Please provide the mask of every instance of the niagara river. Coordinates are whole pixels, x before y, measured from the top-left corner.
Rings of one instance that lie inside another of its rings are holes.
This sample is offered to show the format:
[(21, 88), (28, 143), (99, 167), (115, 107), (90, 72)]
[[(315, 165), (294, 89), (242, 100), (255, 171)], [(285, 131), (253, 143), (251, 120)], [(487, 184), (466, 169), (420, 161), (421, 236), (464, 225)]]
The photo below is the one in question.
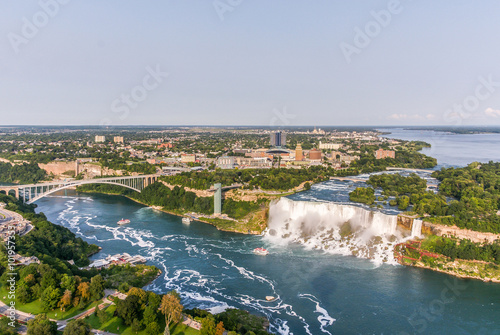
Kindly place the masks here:
[[(182, 224), (181, 218), (152, 209), (120, 196), (80, 194), (69, 189), (37, 201), (37, 212), (43, 212), (51, 222), (68, 228), (84, 240), (102, 247), (101, 251), (91, 258), (100, 259), (108, 255), (126, 252), (132, 255), (140, 255), (162, 270), (161, 276), (145, 288), (162, 294), (175, 288), (181, 295), (183, 304), (189, 308), (198, 307), (218, 312), (230, 307), (242, 308), (252, 313), (266, 316), (270, 321), (270, 332), (281, 334), (500, 334), (500, 285), (476, 280), (464, 280), (428, 270), (401, 266), (394, 262), (391, 250), (394, 244), (408, 237), (398, 231), (395, 222), (396, 211), (386, 208), (378, 212), (349, 202), (348, 192), (356, 185), (352, 182), (327, 181), (312, 186), (310, 190), (279, 200), (271, 205), (268, 230), (260, 237), (219, 231), (210, 225), (195, 221), (188, 225)], [(259, 256), (252, 252), (255, 247), (263, 247), (269, 250), (269, 256)], [(132, 222), (124, 227), (115, 223), (122, 218), (127, 218)], [(438, 156), (438, 164), (448, 165), (461, 164), (451, 160), (439, 160)], [(499, 160), (494, 149), (495, 157), (478, 154), (481, 159)], [(275, 296), (275, 301), (266, 301), (265, 296)], [(453, 141), (447, 137), (441, 141)]]

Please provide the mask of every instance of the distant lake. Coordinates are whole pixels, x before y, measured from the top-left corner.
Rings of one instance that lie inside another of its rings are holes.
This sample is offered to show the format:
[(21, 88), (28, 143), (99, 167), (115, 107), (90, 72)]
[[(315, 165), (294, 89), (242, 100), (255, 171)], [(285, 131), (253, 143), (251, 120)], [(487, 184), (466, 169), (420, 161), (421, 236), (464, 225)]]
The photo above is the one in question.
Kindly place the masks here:
[(432, 148), (424, 148), (421, 152), (438, 160), (438, 168), (452, 166), (465, 166), (475, 161), (483, 162), (494, 161), (500, 161), (500, 134), (455, 134), (446, 132), (423, 130), (415, 130), (399, 128), (384, 128), (378, 130), (391, 133), (383, 136), (387, 138), (407, 140), (424, 141), (431, 144)]

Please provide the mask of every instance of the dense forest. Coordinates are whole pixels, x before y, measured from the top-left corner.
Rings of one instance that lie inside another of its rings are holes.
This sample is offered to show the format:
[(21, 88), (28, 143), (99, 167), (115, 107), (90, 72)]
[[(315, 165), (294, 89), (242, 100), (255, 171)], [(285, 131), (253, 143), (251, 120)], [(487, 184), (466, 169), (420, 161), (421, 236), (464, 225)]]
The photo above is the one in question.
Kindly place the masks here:
[[(104, 184), (91, 184), (79, 186), (77, 190), (87, 192), (93, 192), (124, 195), (131, 198), (139, 201), (150, 206), (160, 206), (166, 210), (181, 214), (192, 211), (197, 213), (206, 214), (213, 214), (214, 208), (213, 197), (199, 197), (193, 192), (187, 191), (182, 187), (176, 186), (172, 189), (159, 182), (157, 182), (147, 187), (140, 193), (128, 189), (120, 186)], [(261, 207), (262, 203), (247, 201), (235, 201), (231, 199), (224, 199), (222, 203), (222, 213), (226, 214), (235, 219), (241, 219), (250, 213), (256, 211)]]
[(425, 240), (422, 244), (423, 249), (441, 254), (451, 258), (451, 260), (455, 260), (456, 258), (468, 260), (479, 260), (487, 262), (493, 262), (500, 265), (500, 243), (486, 244), (475, 243), (465, 239), (458, 241), (457, 240), (444, 237), (433, 236)]
[(0, 182), (7, 183), (12, 183), (29, 184), (36, 183), (47, 178), (48, 177), (45, 170), (39, 168), (38, 164), (34, 163), (27, 163), (12, 165), (9, 163), (0, 162)]
[(169, 184), (182, 186), (201, 190), (210, 188), (214, 183), (220, 183), (224, 186), (240, 183), (246, 185), (243, 187), (249, 189), (260, 188), (264, 190), (274, 190), (287, 191), (297, 186), (306, 181), (310, 181), (317, 182), (325, 180), (331, 175), (335, 175), (335, 171), (332, 167), (328, 168), (320, 166), (313, 166), (308, 168), (294, 169), (256, 169), (234, 170), (222, 170), (194, 172), (185, 172), (172, 176), (166, 176), (161, 178)]
[[(442, 169), (433, 173), (433, 177), (441, 181), (438, 194), (425, 189), (426, 181), (413, 174), (408, 177), (404, 177), (397, 174), (390, 174), (374, 175), (369, 178), (368, 184), (373, 186), (382, 188), (384, 196), (397, 196), (390, 201), (390, 205), (398, 205), (398, 209), (405, 210), (412, 204), (411, 210), (421, 216), (425, 216), (428, 221), (450, 225), (455, 225), (459, 227), (478, 231), (500, 233), (500, 217), (498, 213), (500, 206), (500, 163), (491, 162), (484, 164), (475, 162), (463, 168), (454, 168)], [(363, 198), (358, 199), (354, 196), (353, 201), (365, 202)]]

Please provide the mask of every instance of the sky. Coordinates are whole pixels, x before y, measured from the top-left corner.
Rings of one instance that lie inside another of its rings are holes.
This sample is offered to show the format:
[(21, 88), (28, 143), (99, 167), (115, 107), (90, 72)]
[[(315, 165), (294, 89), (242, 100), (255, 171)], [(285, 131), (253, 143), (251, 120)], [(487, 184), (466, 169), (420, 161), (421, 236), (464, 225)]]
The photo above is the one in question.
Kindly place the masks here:
[(262, 125), (266, 126), (415, 125), (462, 126), (473, 125), (500, 125), (500, 1), (469, 1), (391, 0), (387, 1), (301, 0), (176, 0), (131, 1), (127, 0), (49, 0), (29, 1), (7, 0), (0, 3), (0, 125)]

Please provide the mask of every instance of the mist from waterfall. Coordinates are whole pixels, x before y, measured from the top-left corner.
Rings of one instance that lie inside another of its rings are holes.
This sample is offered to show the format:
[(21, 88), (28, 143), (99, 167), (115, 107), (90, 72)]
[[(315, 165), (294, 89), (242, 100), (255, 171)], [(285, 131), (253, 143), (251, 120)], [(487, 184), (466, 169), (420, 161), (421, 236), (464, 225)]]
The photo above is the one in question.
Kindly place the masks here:
[(393, 253), (393, 246), (403, 240), (403, 235), (397, 228), (397, 216), (384, 214), (379, 212), (367, 210), (360, 207), (331, 203), (324, 203), (304, 201), (295, 201), (285, 198), (271, 203), (269, 215), (269, 227), (265, 236), (274, 243), (299, 243), (308, 248), (323, 250), (332, 254), (353, 255), (357, 257), (372, 259), (376, 263), (388, 262), (386, 263), (396, 264)]

